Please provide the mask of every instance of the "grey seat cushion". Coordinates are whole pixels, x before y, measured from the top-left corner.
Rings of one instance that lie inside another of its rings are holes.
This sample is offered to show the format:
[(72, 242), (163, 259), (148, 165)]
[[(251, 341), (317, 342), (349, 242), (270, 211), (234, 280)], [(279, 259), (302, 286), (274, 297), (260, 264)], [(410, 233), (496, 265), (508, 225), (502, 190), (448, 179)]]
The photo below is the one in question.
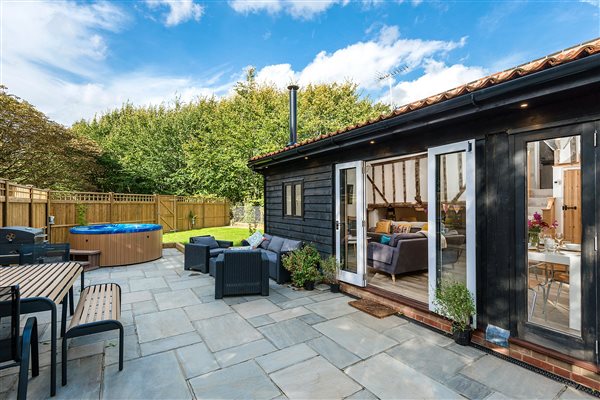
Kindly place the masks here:
[(267, 250), (272, 251), (278, 253), (280, 252), (282, 247), (284, 243), (284, 239), (280, 237), (276, 236), (272, 236), (272, 237), (268, 246)]
[(265, 254), (271, 264), (276, 264), (277, 262), (277, 254), (273, 252), (269, 251), (263, 251), (263, 254)]
[(195, 237), (191, 237), (190, 240), (191, 243), (200, 244), (209, 246), (210, 249), (215, 249), (219, 248), (219, 245), (215, 238), (211, 236), (199, 236)]
[(218, 248), (214, 249), (210, 249), (209, 251), (210, 255), (211, 258), (216, 257), (220, 254), (221, 254), (227, 249), (223, 248)]
[(395, 247), (396, 246), (398, 241), (401, 240), (405, 240), (422, 239), (427, 236), (421, 233), (400, 233), (398, 234), (393, 234), (391, 240), (389, 244), (390, 246)]
[(288, 252), (300, 249), (302, 244), (302, 242), (297, 240), (285, 239), (283, 244), (281, 248), (281, 252)]

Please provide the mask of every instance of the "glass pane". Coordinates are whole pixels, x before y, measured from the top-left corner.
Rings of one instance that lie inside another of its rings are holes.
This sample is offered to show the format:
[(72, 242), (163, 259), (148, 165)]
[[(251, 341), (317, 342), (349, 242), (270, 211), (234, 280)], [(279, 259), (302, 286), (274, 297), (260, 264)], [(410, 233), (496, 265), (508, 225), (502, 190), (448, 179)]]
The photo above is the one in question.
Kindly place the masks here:
[(581, 206), (580, 136), (572, 136), (527, 143), (527, 207), (526, 211), (528, 239), (527, 266), (528, 320), (537, 324), (579, 336), (581, 328), (581, 280), (580, 276), (582, 231)]
[(302, 185), (300, 184), (296, 184), (295, 187), (295, 215), (297, 216), (301, 216), (302, 214)]
[(457, 282), (466, 283), (467, 260), (466, 243), (467, 228), (466, 223), (466, 200), (467, 192), (465, 172), (466, 160), (466, 151), (437, 155), (436, 159), (436, 226), (428, 229), (435, 229), (437, 241), (436, 246), (437, 274), (436, 278), (438, 286), (441, 282)]
[(355, 273), (357, 272), (357, 247), (356, 224), (357, 207), (356, 196), (356, 168), (345, 169), (340, 170), (339, 189), (340, 197), (339, 201), (340, 207), (340, 251), (341, 269)]
[(292, 213), (292, 185), (287, 184), (289, 185), (285, 185), (285, 215), (291, 215)]

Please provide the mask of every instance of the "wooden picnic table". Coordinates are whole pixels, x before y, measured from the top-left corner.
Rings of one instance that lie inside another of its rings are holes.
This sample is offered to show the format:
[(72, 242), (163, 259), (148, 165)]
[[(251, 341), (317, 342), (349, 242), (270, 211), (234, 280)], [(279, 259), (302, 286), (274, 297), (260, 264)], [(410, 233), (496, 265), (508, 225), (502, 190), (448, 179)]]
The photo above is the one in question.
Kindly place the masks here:
[(75, 282), (80, 276), (83, 284), (83, 269), (78, 262), (62, 262), (61, 263), (39, 264), (0, 267), (0, 286), (19, 285), (21, 294), (21, 313), (25, 314), (43, 311), (51, 311), (51, 396), (56, 395), (56, 389), (57, 323), (57, 304), (64, 301), (62, 309), (62, 319), (63, 329), (67, 319), (66, 310), (67, 297)]

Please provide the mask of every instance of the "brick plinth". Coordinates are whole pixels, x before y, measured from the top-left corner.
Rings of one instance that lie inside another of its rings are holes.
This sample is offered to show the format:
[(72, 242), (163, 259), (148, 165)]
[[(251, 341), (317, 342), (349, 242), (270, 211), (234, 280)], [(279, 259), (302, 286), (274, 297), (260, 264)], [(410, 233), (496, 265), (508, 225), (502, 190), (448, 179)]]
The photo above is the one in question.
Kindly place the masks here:
[[(533, 350), (539, 346), (528, 346), (527, 342), (519, 340), (510, 341), (508, 348), (501, 347), (486, 341), (484, 332), (478, 330), (474, 332), (472, 342), (487, 348), (495, 352), (523, 362), (560, 376), (600, 392), (600, 366), (587, 362), (576, 360), (569, 362), (570, 357), (566, 356), (559, 358), (544, 353), (543, 349)], [(451, 322), (447, 319), (423, 309), (404, 304), (398, 301), (352, 285), (341, 283), (341, 290), (353, 296), (378, 302), (391, 308), (409, 318), (448, 333), (451, 333)], [(547, 353), (554, 353), (552, 350)]]

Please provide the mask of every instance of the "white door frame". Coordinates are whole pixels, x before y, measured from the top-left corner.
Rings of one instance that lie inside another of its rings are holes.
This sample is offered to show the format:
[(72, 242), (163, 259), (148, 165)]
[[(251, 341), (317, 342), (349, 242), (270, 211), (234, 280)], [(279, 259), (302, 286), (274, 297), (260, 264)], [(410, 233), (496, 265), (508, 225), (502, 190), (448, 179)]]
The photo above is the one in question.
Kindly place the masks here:
[[(434, 301), (437, 284), (437, 258), (436, 245), (437, 241), (436, 222), (436, 156), (451, 153), (465, 151), (466, 155), (465, 173), (466, 195), (466, 255), (467, 259), (466, 284), (476, 302), (476, 214), (475, 145), (474, 140), (460, 142), (428, 149), (428, 245), (429, 307), (430, 311), (435, 311)], [(473, 326), (476, 327), (476, 316), (473, 320)]]
[(365, 185), (364, 161), (352, 161), (335, 165), (335, 224), (336, 260), (340, 262), (341, 251), (340, 224), (341, 219), (340, 206), (340, 190), (339, 183), (341, 170), (355, 168), (356, 170), (356, 185), (355, 189), (356, 197), (356, 239), (357, 269), (356, 273), (339, 269), (338, 274), (338, 280), (362, 287), (366, 286), (365, 221), (365, 193), (364, 189)]

